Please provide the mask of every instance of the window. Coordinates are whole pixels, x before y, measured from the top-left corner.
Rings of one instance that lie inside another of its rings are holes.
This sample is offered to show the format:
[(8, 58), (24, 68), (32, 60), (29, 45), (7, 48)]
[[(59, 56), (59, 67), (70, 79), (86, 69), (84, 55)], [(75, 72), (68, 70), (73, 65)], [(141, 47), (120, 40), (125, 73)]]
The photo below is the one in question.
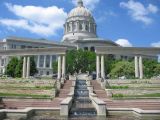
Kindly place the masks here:
[(82, 30), (82, 24), (80, 22), (79, 26), (79, 30), (83, 31)]
[(42, 54), (40, 57), (40, 65), (38, 66), (43, 67), (44, 61), (44, 56)]
[(21, 45), (21, 49), (23, 49), (27, 47), (25, 45)]
[(88, 51), (88, 47), (84, 47), (84, 50)]
[(86, 25), (85, 28), (86, 31), (88, 31), (88, 25)]
[(76, 31), (76, 23), (74, 23), (73, 26), (73, 31)]
[(95, 52), (95, 48), (93, 47), (90, 48), (91, 52)]
[(45, 65), (48, 69), (50, 66), (50, 56), (48, 54), (46, 57), (46, 65)]
[(49, 71), (48, 72), (47, 70), (46, 75), (49, 75)]

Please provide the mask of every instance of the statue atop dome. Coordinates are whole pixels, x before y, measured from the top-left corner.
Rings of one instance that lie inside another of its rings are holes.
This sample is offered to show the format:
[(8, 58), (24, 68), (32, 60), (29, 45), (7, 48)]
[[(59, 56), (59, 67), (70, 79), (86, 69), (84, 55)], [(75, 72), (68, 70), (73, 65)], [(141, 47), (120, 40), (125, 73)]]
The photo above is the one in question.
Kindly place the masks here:
[(83, 1), (81, 0), (77, 0), (77, 4), (79, 7), (83, 7)]

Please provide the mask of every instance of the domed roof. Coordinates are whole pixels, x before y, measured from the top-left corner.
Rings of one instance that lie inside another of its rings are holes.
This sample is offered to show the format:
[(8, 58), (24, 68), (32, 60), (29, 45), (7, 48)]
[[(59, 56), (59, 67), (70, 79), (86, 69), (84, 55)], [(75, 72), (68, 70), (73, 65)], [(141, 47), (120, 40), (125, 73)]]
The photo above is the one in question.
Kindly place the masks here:
[(83, 6), (83, 1), (82, 0), (78, 0), (77, 4), (78, 4), (76, 8), (72, 9), (71, 11), (68, 15), (69, 19), (70, 17), (81, 16), (88, 17), (92, 17), (91, 13), (88, 9)]

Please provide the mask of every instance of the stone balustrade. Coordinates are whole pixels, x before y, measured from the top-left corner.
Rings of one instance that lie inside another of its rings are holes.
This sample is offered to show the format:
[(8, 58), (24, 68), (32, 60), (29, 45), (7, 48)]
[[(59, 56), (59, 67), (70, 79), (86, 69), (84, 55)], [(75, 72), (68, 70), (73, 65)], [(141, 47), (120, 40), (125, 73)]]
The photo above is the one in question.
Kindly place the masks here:
[(106, 116), (106, 103), (98, 98), (96, 96), (94, 93), (90, 93), (90, 96), (89, 96), (92, 101), (92, 103), (96, 109), (97, 111), (97, 115), (100, 116)]
[(69, 111), (71, 107), (73, 98), (72, 97), (68, 97), (62, 101), (60, 105), (60, 115), (63, 116), (68, 116), (69, 115)]

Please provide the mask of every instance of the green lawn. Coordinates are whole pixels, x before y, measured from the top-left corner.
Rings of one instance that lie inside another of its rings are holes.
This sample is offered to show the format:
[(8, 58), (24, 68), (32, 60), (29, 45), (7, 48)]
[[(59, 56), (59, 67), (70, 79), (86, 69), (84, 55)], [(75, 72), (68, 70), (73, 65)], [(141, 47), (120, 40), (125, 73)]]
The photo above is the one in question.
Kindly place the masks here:
[(51, 96), (47, 95), (41, 95), (27, 94), (22, 94), (8, 93), (0, 93), (0, 97), (25, 97), (38, 98), (51, 98)]
[(154, 93), (152, 94), (137, 95), (129, 95), (117, 94), (113, 94), (113, 96), (111, 97), (116, 98), (139, 98), (148, 97), (149, 98), (160, 97), (160, 93)]

